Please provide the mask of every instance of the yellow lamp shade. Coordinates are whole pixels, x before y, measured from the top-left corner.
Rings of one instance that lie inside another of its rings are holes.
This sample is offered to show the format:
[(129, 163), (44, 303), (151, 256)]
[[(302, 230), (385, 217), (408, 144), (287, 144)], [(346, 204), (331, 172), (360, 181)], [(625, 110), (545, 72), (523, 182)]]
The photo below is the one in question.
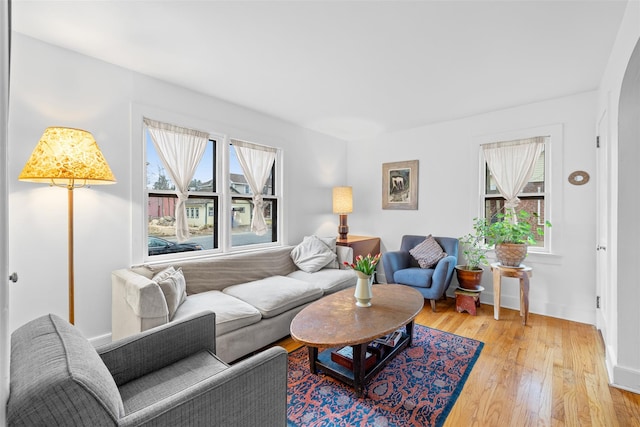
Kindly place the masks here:
[(84, 130), (60, 127), (49, 127), (45, 131), (19, 176), (18, 179), (22, 181), (49, 183), (62, 186), (75, 186), (113, 184), (116, 180), (110, 168), (102, 154), (92, 134)]
[(340, 214), (345, 214), (352, 213), (353, 209), (352, 192), (352, 187), (348, 186), (341, 187), (333, 187), (333, 213)]

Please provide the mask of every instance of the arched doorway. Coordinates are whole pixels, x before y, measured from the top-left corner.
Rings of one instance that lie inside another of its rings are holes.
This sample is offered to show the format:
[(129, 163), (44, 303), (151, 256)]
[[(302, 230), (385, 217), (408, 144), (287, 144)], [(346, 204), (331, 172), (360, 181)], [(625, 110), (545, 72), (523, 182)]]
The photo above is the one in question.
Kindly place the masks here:
[(640, 40), (636, 45), (627, 66), (621, 87), (618, 116), (618, 176), (617, 267), (617, 290), (617, 367), (630, 367), (614, 373), (614, 382), (620, 384), (626, 383), (637, 384), (637, 381), (631, 379), (640, 366), (640, 355), (638, 351), (640, 347), (640, 312), (637, 307), (640, 296), (640, 280), (638, 280), (637, 267), (640, 260), (640, 222), (637, 215), (640, 210), (640, 129)]

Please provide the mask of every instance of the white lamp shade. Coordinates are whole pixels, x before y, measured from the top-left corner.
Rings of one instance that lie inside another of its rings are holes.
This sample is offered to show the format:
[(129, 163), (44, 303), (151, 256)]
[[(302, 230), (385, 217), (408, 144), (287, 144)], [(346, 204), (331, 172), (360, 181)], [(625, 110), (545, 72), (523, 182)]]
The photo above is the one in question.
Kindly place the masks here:
[(351, 186), (344, 186), (340, 187), (333, 187), (333, 213), (340, 214), (345, 214), (352, 213), (353, 209), (352, 188)]

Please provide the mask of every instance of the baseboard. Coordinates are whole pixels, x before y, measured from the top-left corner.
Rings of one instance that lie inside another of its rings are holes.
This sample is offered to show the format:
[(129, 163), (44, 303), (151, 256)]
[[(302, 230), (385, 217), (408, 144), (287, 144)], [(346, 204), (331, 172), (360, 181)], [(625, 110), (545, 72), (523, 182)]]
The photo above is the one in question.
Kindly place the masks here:
[[(595, 310), (582, 310), (562, 304), (558, 304), (546, 302), (540, 303), (534, 300), (530, 300), (529, 312), (532, 313), (582, 323), (591, 324), (595, 324)], [(500, 307), (515, 310), (520, 310), (520, 301), (519, 296), (507, 295), (503, 293), (501, 297)], [(480, 299), (481, 303), (494, 306), (493, 293), (489, 291), (481, 292)], [(455, 288), (451, 287), (447, 293), (447, 297), (455, 298)]]
[(613, 384), (615, 362), (616, 359), (614, 349), (609, 345), (605, 345), (605, 365), (607, 372), (609, 383)]
[(92, 338), (88, 340), (94, 347), (98, 347), (106, 344), (111, 343), (112, 339), (111, 338), (112, 334), (108, 333), (103, 335)]
[[(610, 375), (610, 385), (614, 387), (618, 388), (638, 394), (640, 394), (640, 370), (622, 367), (618, 365), (612, 365), (611, 368), (612, 375)], [(609, 370), (609, 365), (606, 369)], [(607, 364), (609, 361), (607, 358)]]

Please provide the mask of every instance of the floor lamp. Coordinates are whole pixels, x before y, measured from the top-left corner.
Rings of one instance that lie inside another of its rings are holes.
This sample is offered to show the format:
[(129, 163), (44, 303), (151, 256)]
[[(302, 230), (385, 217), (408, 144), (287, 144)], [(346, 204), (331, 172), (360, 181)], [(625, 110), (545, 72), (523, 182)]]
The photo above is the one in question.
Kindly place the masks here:
[(74, 280), (73, 217), (73, 190), (85, 186), (111, 184), (115, 183), (115, 179), (92, 134), (84, 130), (60, 127), (49, 127), (45, 131), (19, 176), (20, 181), (44, 183), (54, 186), (66, 188), (68, 196), (68, 263), (69, 295), (69, 322), (74, 325)]

